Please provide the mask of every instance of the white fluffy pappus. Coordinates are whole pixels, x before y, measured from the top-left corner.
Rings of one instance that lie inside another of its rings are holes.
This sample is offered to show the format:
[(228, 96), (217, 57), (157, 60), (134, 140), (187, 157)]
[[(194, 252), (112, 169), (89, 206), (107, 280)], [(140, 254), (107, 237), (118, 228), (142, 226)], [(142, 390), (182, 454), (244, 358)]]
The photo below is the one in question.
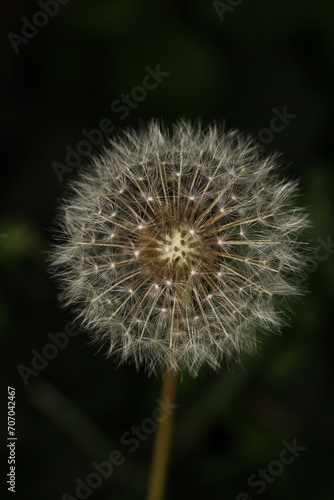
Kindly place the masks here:
[(53, 274), (61, 280), (63, 304), (75, 306), (78, 318), (96, 339), (107, 343), (109, 355), (116, 356), (121, 363), (131, 361), (149, 373), (163, 373), (166, 369), (185, 370), (196, 376), (203, 364), (218, 370), (229, 357), (256, 349), (256, 330), (277, 331), (283, 322), (283, 298), (298, 295), (300, 291), (299, 283), (305, 263), (303, 244), (300, 240), (300, 234), (308, 224), (304, 209), (295, 208), (294, 203), (298, 191), (296, 182), (281, 178), (277, 173), (277, 155), (263, 156), (262, 149), (251, 139), (234, 130), (225, 131), (215, 124), (206, 128), (180, 119), (170, 132), (154, 120), (138, 131), (127, 129), (84, 169), (72, 184), (61, 206), (59, 218), (59, 242), (55, 247), (52, 258)]

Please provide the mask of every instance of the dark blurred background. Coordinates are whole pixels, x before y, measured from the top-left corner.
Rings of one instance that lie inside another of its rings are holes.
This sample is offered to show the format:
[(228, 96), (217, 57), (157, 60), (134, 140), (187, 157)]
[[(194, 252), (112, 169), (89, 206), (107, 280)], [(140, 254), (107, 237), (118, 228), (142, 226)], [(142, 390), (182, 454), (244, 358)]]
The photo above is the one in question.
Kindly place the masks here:
[[(268, 151), (281, 151), (285, 174), (299, 178), (303, 194), (298, 203), (309, 207), (314, 227), (304, 236), (313, 244), (315, 262), (307, 276), (308, 295), (292, 309), (291, 326), (284, 328), (281, 336), (262, 336), (260, 353), (215, 374), (204, 371), (195, 381), (185, 374), (179, 388), (167, 499), (218, 498), (233, 500), (266, 499), (334, 499), (333, 458), (334, 442), (333, 409), (333, 334), (330, 316), (334, 283), (332, 218), (333, 213), (334, 2), (322, 2), (279, 0), (209, 2), (201, 1), (78, 0), (41, 2), (4, 0), (2, 13), (1, 110), (2, 173), (1, 178), (0, 260), (2, 271), (0, 298), (2, 396), (2, 438), (6, 437), (6, 386), (16, 387), (17, 469), (17, 498), (44, 500), (76, 498), (76, 477), (85, 482), (94, 469), (91, 463), (105, 461), (113, 450), (120, 450), (126, 461), (86, 497), (95, 500), (138, 500), (144, 498), (153, 437), (147, 434), (134, 453), (120, 441), (122, 434), (152, 416), (162, 381), (136, 372), (133, 366), (116, 367), (83, 333), (69, 338), (65, 349), (46, 348), (52, 334), (63, 333), (73, 319), (71, 311), (58, 308), (56, 287), (48, 275), (46, 257), (52, 243), (54, 214), (67, 182), (75, 176), (77, 167), (66, 164), (66, 154), (81, 147), (82, 164), (89, 160), (80, 141), (87, 139), (82, 130), (98, 129), (105, 118), (112, 138), (121, 128), (157, 117), (169, 125), (181, 116), (206, 122), (216, 119), (258, 137)], [(285, 446), (284, 441), (304, 448), (292, 463), (281, 466), (277, 461)], [(160, 69), (156, 89), (141, 89), (146, 74)], [(3, 446), (1, 482), (7, 473), (7, 451)], [(259, 468), (270, 470), (269, 479), (258, 480)], [(36, 353), (49, 355), (46, 367)], [(100, 149), (90, 145), (93, 153)]]

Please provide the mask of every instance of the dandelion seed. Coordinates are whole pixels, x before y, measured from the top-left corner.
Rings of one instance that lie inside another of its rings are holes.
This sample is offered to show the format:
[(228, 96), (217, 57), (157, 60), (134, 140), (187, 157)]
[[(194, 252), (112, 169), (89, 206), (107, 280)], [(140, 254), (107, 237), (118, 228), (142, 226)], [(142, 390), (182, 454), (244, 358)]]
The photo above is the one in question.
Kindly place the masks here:
[(124, 137), (114, 141), (91, 166), (80, 174), (61, 209), (62, 242), (55, 249), (53, 261), (54, 273), (60, 277), (63, 286), (62, 299), (65, 304), (74, 304), (81, 320), (97, 339), (108, 342), (110, 355), (115, 355), (120, 362), (133, 361), (138, 367), (143, 366), (149, 374), (164, 372), (167, 365), (175, 371), (187, 369), (195, 376), (204, 364), (218, 370), (227, 358), (256, 348), (256, 329), (278, 330), (282, 323), (280, 299), (300, 294), (298, 281), (305, 264), (303, 246), (298, 237), (308, 223), (304, 211), (293, 206), (297, 190), (296, 182), (283, 179), (277, 174), (277, 155), (263, 157), (260, 147), (252, 140), (235, 131), (226, 132), (213, 125), (207, 129), (180, 120), (171, 134), (155, 122), (139, 132), (128, 130)]

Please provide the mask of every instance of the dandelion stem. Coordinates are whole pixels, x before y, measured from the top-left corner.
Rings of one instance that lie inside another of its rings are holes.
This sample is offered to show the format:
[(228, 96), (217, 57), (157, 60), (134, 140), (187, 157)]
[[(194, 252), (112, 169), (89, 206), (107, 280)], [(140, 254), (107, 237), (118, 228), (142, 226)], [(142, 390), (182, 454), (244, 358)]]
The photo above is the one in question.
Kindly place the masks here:
[[(168, 462), (171, 440), (174, 413), (167, 414), (164, 408), (160, 406), (160, 410), (158, 420), (158, 426), (156, 431), (149, 479), (147, 500), (163, 500), (166, 480)], [(174, 404), (176, 391), (177, 379), (175, 372), (171, 370), (167, 370), (163, 383), (161, 395), (161, 400), (163, 403), (167, 402), (170, 407)]]

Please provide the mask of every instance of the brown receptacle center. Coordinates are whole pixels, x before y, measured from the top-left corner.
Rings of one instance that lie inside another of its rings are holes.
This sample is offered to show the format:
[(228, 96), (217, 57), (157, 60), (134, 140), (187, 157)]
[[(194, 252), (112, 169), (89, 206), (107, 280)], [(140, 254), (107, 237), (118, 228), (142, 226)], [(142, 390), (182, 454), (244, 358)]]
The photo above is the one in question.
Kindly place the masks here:
[(139, 236), (137, 248), (139, 249), (138, 261), (148, 273), (157, 281), (163, 282), (170, 280), (182, 281), (191, 275), (193, 266), (198, 263), (199, 250), (197, 241), (189, 232), (174, 223), (173, 225), (161, 224), (160, 228), (156, 226), (143, 230)]
[(209, 219), (203, 219), (201, 214), (187, 203), (183, 204), (177, 204), (164, 207), (160, 205), (151, 206), (151, 211), (147, 223), (141, 224), (136, 233), (136, 237), (131, 240), (135, 245), (136, 259), (140, 269), (147, 278), (146, 282), (150, 282), (158, 286), (181, 286), (185, 284), (193, 286), (197, 283), (203, 282), (202, 286), (211, 288), (212, 280), (208, 278), (208, 273), (214, 273), (219, 264), (220, 256), (215, 237), (209, 223)]
[(152, 213), (149, 219), (149, 224), (141, 226), (136, 235), (135, 247), (138, 252), (138, 263), (146, 275), (149, 275), (152, 280), (159, 285), (170, 281), (174, 283), (184, 282), (195, 275), (195, 268), (198, 269), (202, 261), (201, 256), (203, 252), (203, 242), (196, 229), (194, 221), (194, 214), (186, 207), (170, 206), (164, 209), (160, 206), (152, 207)]

